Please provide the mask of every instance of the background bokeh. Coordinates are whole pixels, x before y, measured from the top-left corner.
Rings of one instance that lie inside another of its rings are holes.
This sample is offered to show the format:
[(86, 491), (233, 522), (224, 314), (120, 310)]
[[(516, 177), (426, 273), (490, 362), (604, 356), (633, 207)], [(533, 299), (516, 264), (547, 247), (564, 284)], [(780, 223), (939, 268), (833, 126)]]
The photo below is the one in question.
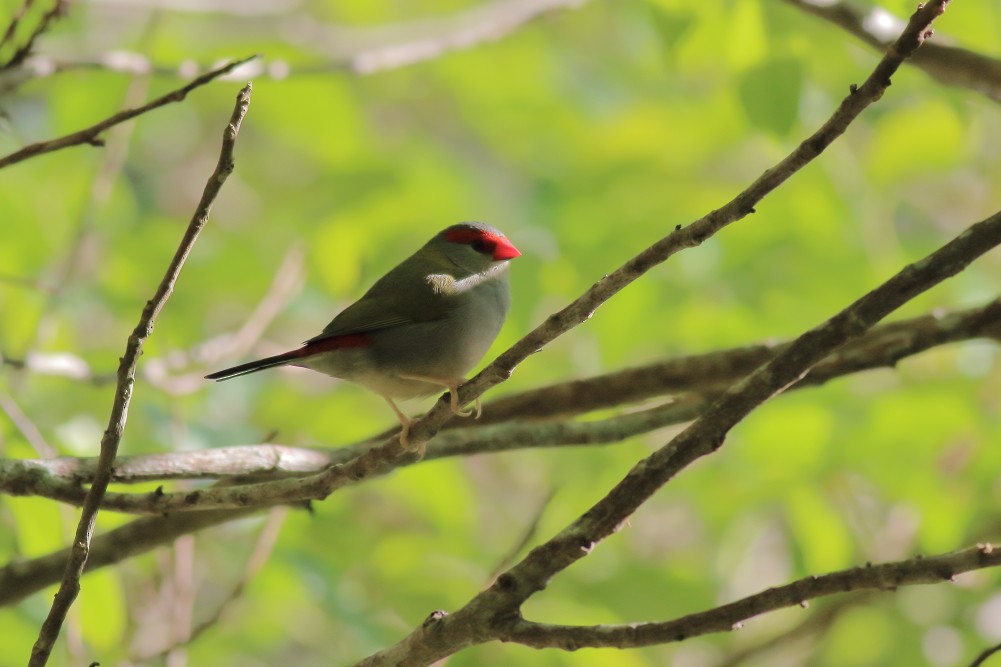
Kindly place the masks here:
[[(476, 218), (499, 226), (525, 254), (512, 265), (514, 308), (491, 357), (655, 239), (725, 203), (826, 119), (851, 85), (867, 76), (879, 55), (836, 28), (777, 0), (591, 2), (553, 10), (499, 38), (408, 66), (362, 75), (340, 66), (347, 53), (391, 44), (414, 33), (448, 34), (477, 4), (467, 1), (118, 2), (77, 3), (36, 45), (39, 54), (70, 62), (128, 50), (163, 68), (259, 53), (280, 77), (255, 75), (253, 100), (236, 149), (237, 165), (147, 347), (121, 453), (165, 452), (261, 442), (335, 447), (370, 435), (393, 423), (383, 401), (365, 390), (301, 371), (283, 369), (217, 385), (199, 380), (205, 372), (287, 348), (316, 333), (381, 274), (447, 224)], [(1001, 365), (994, 345), (976, 341), (934, 350), (899, 364), (772, 400), (733, 431), (725, 447), (668, 484), (620, 531), (529, 602), (526, 617), (556, 623), (614, 623), (666, 619), (710, 607), (791, 579), (865, 563), (942, 552), (997, 538), (1001, 491)], [(762, 202), (757, 213), (652, 271), (595, 313), (594, 317), (525, 362), (493, 396), (673, 356), (796, 336), (1000, 206), (1001, 107), (977, 93), (937, 83), (905, 66), (889, 90), (830, 150)], [(550, 492), (533, 544), (546, 539), (600, 498), (636, 461), (671, 436), (669, 429), (612, 446), (531, 450), (422, 463), (285, 515), (271, 556), (217, 623), (166, 665), (342, 665), (398, 640), (434, 609), (455, 609), (481, 588), (519, 541)], [(77, 147), (30, 160), (0, 172), (0, 352), (20, 360), (33, 353), (76, 355), (96, 374), (113, 373), (143, 305), (159, 281), (218, 156), (219, 137), (244, 78), (212, 84), (109, 135), (107, 148)], [(491, 643), (457, 654), (448, 665), (714, 665), (836, 603), (847, 606), (816, 633), (740, 663), (748, 665), (953, 665), (1001, 640), (1001, 594), (996, 573), (986, 570), (946, 583), (848, 601), (834, 599), (752, 620), (739, 632), (639, 650), (558, 652)], [(171, 642), (172, 632), (211, 613), (241, 574), (267, 518), (242, 520), (88, 576), (53, 665), (162, 663), (141, 656)], [(184, 76), (134, 76), (97, 67), (31, 79), (1, 99), (0, 153), (70, 132), (180, 85)], [(3, 367), (0, 388), (56, 452), (96, 456), (113, 386)], [(77, 514), (42, 499), (0, 498), (0, 563), (42, 555), (67, 544)], [(1001, 257), (996, 251), (902, 309), (901, 316), (981, 304), (999, 294)], [(1001, 3), (955, 3), (936, 25), (936, 39), (996, 55)], [(24, 664), (51, 599), (51, 590), (0, 612), (0, 664)], [(294, 287), (280, 291), (274, 319), (248, 349), (227, 350), (227, 337), (249, 320), (283, 267)], [(0, 454), (14, 459), (40, 455), (8, 414), (0, 414)], [(904, 17), (915, 3), (887, 0), (881, 6)], [(100, 530), (127, 520), (103, 512)]]

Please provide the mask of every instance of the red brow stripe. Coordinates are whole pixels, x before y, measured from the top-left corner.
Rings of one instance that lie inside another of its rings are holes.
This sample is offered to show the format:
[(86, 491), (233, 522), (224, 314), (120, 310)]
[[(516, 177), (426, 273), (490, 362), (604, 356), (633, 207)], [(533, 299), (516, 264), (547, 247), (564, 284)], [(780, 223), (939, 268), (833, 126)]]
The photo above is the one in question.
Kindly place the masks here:
[(470, 244), (477, 240), (482, 240), (486, 242), (501, 243), (505, 242), (500, 236), (492, 233), (481, 230), (469, 229), (456, 229), (446, 233), (446, 240), (456, 243)]
[(345, 348), (364, 347), (370, 346), (372, 343), (370, 336), (363, 334), (346, 334), (317, 340), (309, 342), (298, 350), (299, 356), (306, 356), (322, 352)]
[(517, 257), (522, 254), (503, 236), (482, 230), (468, 229), (457, 229), (448, 232), (445, 236), (446, 240), (456, 243), (471, 244), (476, 241), (480, 240), (487, 244), (493, 253), (492, 260), (497, 261)]

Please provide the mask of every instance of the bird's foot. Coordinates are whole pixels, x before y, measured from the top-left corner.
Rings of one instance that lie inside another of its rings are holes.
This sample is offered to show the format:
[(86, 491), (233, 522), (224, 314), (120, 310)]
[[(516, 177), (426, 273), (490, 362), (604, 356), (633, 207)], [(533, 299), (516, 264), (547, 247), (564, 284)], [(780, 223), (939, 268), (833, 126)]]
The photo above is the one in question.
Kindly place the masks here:
[(393, 410), (401, 425), (401, 431), (399, 437), (400, 443), (404, 449), (417, 451), (419, 456), (422, 458), (425, 450), (425, 445), (423, 442), (411, 447), (409, 440), (409, 433), (413, 421), (402, 412), (388, 396), (382, 396)]
[[(453, 413), (461, 417), (468, 417), (474, 414), (473, 410), (462, 410), (458, 402), (457, 385), (455, 386), (449, 386), (450, 408)], [(478, 417), (481, 410), (479, 403), (479, 399), (476, 400), (476, 416)]]
[(474, 408), (466, 410), (462, 410), (458, 404), (457, 389), (457, 385), (453, 387), (449, 386), (450, 404), (451, 411), (458, 416), (466, 418), (471, 416), (475, 419), (479, 419), (482, 414), (482, 402), (479, 396), (474, 401)]
[(467, 417), (474, 416), (478, 419), (482, 413), (482, 404), (479, 396), (475, 400), (475, 409), (463, 410), (459, 404), (458, 393), (458, 386), (466, 381), (466, 378), (448, 379), (438, 378), (426, 376), (411, 376), (400, 376), (406, 379), (421, 381), (439, 385), (448, 389), (449, 393), (450, 408), (452, 413), (461, 417)]

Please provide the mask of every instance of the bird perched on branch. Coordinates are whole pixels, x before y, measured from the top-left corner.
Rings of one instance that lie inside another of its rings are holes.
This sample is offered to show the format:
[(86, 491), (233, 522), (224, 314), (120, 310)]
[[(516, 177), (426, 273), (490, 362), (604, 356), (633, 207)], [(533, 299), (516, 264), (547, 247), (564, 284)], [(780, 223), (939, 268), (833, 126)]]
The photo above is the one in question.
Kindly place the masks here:
[(365, 386), (384, 398), (402, 423), (401, 443), (407, 445), (411, 421), (393, 401), (430, 395), (444, 388), (449, 389), (452, 412), (466, 417), (472, 413), (460, 410), (456, 389), (464, 380), (464, 375), (481, 359), (499, 332), (509, 308), (508, 261), (522, 254), (497, 228), (479, 222), (466, 222), (443, 229), (421, 248), (377, 281), (360, 299), (337, 315), (321, 333), (294, 350), (206, 375), (206, 379), (223, 380), (274, 367), (289, 365), (303, 367)]

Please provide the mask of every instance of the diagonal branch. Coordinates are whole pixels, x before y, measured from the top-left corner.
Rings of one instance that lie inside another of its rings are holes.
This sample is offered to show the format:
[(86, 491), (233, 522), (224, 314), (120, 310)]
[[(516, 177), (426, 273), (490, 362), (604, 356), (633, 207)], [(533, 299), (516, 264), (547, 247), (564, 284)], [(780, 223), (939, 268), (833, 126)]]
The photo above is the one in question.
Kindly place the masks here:
[(94, 480), (87, 494), (63, 577), (48, 615), (40, 630), (39, 636), (32, 650), (29, 667), (41, 667), (46, 664), (68, 611), (79, 592), (79, 580), (85, 568), (97, 515), (110, 481), (114, 462), (125, 426), (135, 380), (135, 373), (144, 343), (152, 333), (155, 321), (171, 295), (184, 263), (208, 218), (211, 207), (223, 184), (234, 168), (233, 153), (236, 139), (250, 103), (251, 87), (249, 83), (241, 90), (228, 125), (225, 129), (218, 163), (207, 183), (201, 199), (170, 264), (153, 297), (146, 303), (136, 327), (130, 336), (119, 369), (114, 401), (108, 426), (102, 438), (100, 457)]
[[(179, 514), (168, 516), (142, 517), (93, 538), (85, 568), (86, 573), (113, 564), (163, 545), (168, 544), (178, 537), (251, 515), (258, 510), (238, 510)], [(59, 581), (70, 555), (70, 547), (29, 560), (13, 562), (0, 568), (0, 607), (16, 604), (25, 598)]]
[(0, 158), (0, 169), (36, 156), (69, 147), (83, 144), (103, 145), (100, 134), (111, 127), (168, 104), (183, 101), (188, 93), (258, 57), (252, 56), (240, 60), (234, 61), (205, 73), (185, 85), (142, 106), (124, 110), (90, 127), (56, 139), (31, 144)]
[[(697, 246), (725, 227), (754, 211), (753, 206), (816, 157), (841, 135), (865, 108), (880, 98), (890, 84), (890, 78), (900, 66), (932, 33), (930, 26), (945, 10), (949, 0), (935, 0), (922, 6), (914, 14), (900, 37), (861, 86), (854, 86), (829, 120), (773, 168), (768, 170), (731, 201), (683, 229), (678, 228), (603, 278), (567, 307), (556, 313), (502, 354), (460, 389), (460, 404), (466, 404), (507, 379), (517, 365), (558, 337), (590, 318), (594, 310), (648, 271), (684, 248)], [(334, 466), (323, 474), (300, 480), (282, 480), (259, 485), (253, 489), (269, 502), (288, 502), (288, 494), (310, 498), (323, 498), (339, 488), (392, 468), (395, 460), (408, 454), (397, 438), (393, 438), (342, 466)], [(443, 396), (427, 415), (415, 421), (410, 431), (410, 446), (419, 452), (452, 416), (450, 401)], [(230, 488), (226, 497), (211, 496), (211, 502), (247, 502), (246, 488), (234, 493)], [(206, 496), (192, 497), (192, 504), (208, 501)]]
[(970, 667), (978, 667), (984, 664), (988, 658), (1001, 651), (1001, 643), (1000, 643), (985, 649), (970, 663)]
[[(771, 637), (742, 647), (732, 651), (720, 661), (714, 664), (714, 667), (738, 667), (753, 660), (764, 662), (760, 656), (775, 652), (791, 644), (806, 640), (815, 641), (819, 638), (825, 636), (834, 623), (848, 611), (869, 603), (875, 598), (876, 592), (868, 591), (850, 595), (846, 595), (824, 606), (791, 628), (785, 629)], [(802, 606), (807, 606), (805, 600)]]
[(964, 269), (975, 259), (1001, 243), (1001, 212), (976, 224), (927, 257), (912, 264), (822, 324), (804, 333), (778, 356), (746, 378), (736, 383), (692, 424), (664, 446), (635, 465), (609, 493), (553, 538), (532, 550), (522, 561), (500, 576), (493, 586), (477, 595), (455, 614), (437, 620), (436, 632), (449, 637), (449, 642), (420, 628), (390, 648), (359, 663), (367, 666), (399, 664), (431, 664), (470, 644), (501, 637), (499, 628), (520, 618), (520, 606), (534, 594), (544, 589), (551, 578), (590, 553), (600, 541), (615, 533), (642, 504), (690, 463), (721, 448), (729, 431), (756, 408), (800, 379), (814, 364), (851, 339), (859, 336), (881, 319), (922, 292)]
[(530, 553), (528, 557), (508, 572), (507, 589), (496, 590), (510, 605), (517, 605), (542, 588), (547, 580), (583, 556), (599, 541), (615, 532), (624, 520), (664, 484), (697, 459), (714, 452), (721, 447), (728, 432), (754, 409), (801, 378), (815, 363), (852, 338), (856, 337), (891, 312), (921, 293), (965, 268), (975, 259), (1001, 243), (1001, 212), (972, 226), (947, 244), (927, 257), (906, 267), (891, 278), (822, 324), (804, 333), (781, 354), (746, 378), (736, 383), (697, 420), (665, 446), (636, 465), (610, 493), (554, 539)]
[[(818, 576), (809, 576), (706, 611), (665, 622), (655, 622), (624, 625), (568, 626), (541, 624), (520, 619), (510, 619), (498, 633), (497, 639), (519, 643), (535, 648), (559, 648), (570, 650), (586, 647), (630, 648), (675, 642), (706, 634), (731, 631), (753, 617), (783, 608), (804, 605), (807, 600), (853, 591), (869, 590), (886, 591), (902, 586), (938, 583), (951, 580), (959, 574), (985, 568), (1001, 566), (1001, 551), (989, 545), (978, 545), (960, 551), (927, 558), (918, 557), (907, 560), (853, 568)], [(433, 627), (424, 631), (430, 634), (437, 630)]]
[[(1001, 102), (1001, 60), (962, 48), (946, 44), (932, 43), (915, 54), (911, 63), (942, 84), (970, 88), (997, 102)], [(873, 47), (882, 51), (889, 44), (903, 22), (881, 7), (861, 8), (850, 3), (836, 0), (784, 0), (789, 4), (834, 24)]]
[[(786, 349), (790, 342), (776, 344), (760, 344), (701, 354), (668, 359), (661, 362), (539, 388), (500, 398), (485, 404), (483, 416), (477, 421), (476, 427), (514, 419), (549, 419), (614, 407), (659, 396), (687, 392), (711, 393), (744, 376)], [(943, 344), (982, 337), (1001, 341), (1001, 297), (983, 306), (951, 312), (938, 312), (880, 326), (833, 354), (815, 367), (795, 387), (818, 385), (837, 377), (864, 370), (894, 366), (903, 359)]]
[[(655, 243), (600, 280), (579, 298), (555, 314), (515, 344), (468, 382), (460, 387), (460, 404), (465, 405), (508, 378), (520, 363), (566, 332), (589, 319), (596, 309), (635, 280), (684, 248), (696, 247), (725, 227), (747, 216), (762, 199), (810, 162), (846, 131), (851, 122), (868, 106), (881, 98), (898, 68), (932, 33), (930, 26), (945, 10), (949, 0), (935, 0), (924, 5), (915, 13), (898, 39), (890, 48), (861, 86), (852, 86), (850, 92), (827, 122), (774, 167), (769, 169), (728, 203), (684, 228), (680, 228)], [(452, 415), (448, 401), (443, 397), (427, 415), (412, 425), (409, 438), (412, 447), (421, 445), (433, 436)]]
[[(42, 34), (46, 32), (54, 21), (66, 15), (68, 11), (69, 0), (55, 0), (54, 4), (42, 14), (37, 23), (30, 31), (22, 45), (15, 48), (10, 57), (4, 62), (0, 63), (0, 71), (14, 68), (22, 64), (27, 57), (32, 53), (35, 42)], [(12, 44), (18, 28), (22, 21), (32, 8), (33, 0), (25, 0), (21, 7), (14, 13), (3, 36), (0, 40), (0, 48)]]

